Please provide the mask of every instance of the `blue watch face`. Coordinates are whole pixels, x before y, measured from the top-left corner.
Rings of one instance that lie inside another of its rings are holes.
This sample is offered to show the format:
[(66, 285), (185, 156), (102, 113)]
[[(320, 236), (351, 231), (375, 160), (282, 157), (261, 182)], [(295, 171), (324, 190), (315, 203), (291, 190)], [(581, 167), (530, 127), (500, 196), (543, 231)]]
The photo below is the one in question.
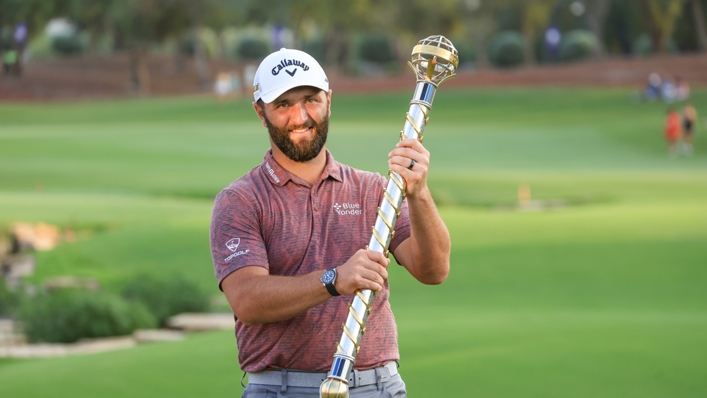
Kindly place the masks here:
[(325, 271), (325, 273), (323, 274), (321, 279), (324, 284), (328, 284), (332, 283), (335, 277), (335, 273), (332, 269)]

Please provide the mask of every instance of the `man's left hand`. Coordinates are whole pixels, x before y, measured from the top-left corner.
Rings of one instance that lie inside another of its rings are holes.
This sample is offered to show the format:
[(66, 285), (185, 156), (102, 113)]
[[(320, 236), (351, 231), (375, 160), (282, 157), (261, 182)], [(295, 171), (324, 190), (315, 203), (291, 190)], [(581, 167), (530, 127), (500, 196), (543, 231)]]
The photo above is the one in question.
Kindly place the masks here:
[(389, 169), (401, 175), (404, 179), (406, 183), (406, 195), (410, 198), (414, 198), (420, 193), (427, 189), (427, 177), (430, 160), (430, 154), (418, 140), (413, 138), (400, 141), (394, 150), (389, 153)]

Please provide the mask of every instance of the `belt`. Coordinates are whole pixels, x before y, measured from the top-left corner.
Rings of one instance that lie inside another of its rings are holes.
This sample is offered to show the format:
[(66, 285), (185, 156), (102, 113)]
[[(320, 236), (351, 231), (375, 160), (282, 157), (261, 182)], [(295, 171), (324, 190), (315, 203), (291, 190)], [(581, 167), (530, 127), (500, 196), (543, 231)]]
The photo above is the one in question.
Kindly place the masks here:
[[(297, 387), (314, 387), (318, 388), (328, 378), (328, 372), (312, 372), (294, 371), (284, 369), (280, 370), (270, 370), (253, 373), (248, 373), (249, 383), (255, 384), (288, 386)], [(374, 384), (387, 382), (394, 376), (398, 374), (397, 366), (396, 362), (390, 362), (384, 366), (373, 369), (360, 371), (354, 369), (350, 375), (348, 381), (351, 388), (359, 387)]]

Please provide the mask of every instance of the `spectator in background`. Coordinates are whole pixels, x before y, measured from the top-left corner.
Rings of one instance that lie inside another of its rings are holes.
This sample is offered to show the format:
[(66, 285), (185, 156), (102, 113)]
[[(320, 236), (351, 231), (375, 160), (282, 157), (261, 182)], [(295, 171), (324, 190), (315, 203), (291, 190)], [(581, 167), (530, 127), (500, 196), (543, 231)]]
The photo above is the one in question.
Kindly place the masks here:
[(677, 87), (675, 81), (671, 78), (663, 79), (662, 85), (660, 87), (661, 95), (663, 99), (666, 103), (674, 103), (677, 99)]
[(676, 81), (676, 96), (678, 101), (684, 101), (688, 99), (689, 99), (690, 93), (690, 89), (689, 85), (686, 80), (685, 80), (681, 78), (677, 78)]
[(8, 76), (12, 73), (14, 73), (15, 65), (17, 61), (17, 51), (14, 49), (10, 49), (5, 51), (3, 58), (3, 73)]
[(651, 73), (648, 78), (648, 82), (644, 91), (644, 98), (649, 101), (653, 101), (658, 98), (661, 94), (661, 88), (662, 80), (660, 76), (656, 73)]
[(690, 104), (685, 106), (683, 113), (682, 123), (683, 131), (682, 153), (687, 156), (692, 156), (693, 152), (693, 141), (695, 132), (697, 128), (698, 120), (697, 114), (695, 108)]
[(252, 95), (254, 87), (253, 86), (254, 77), (257, 70), (256, 65), (249, 64), (244, 67), (243, 73), (243, 83), (244, 95)]
[(670, 107), (667, 113), (665, 126), (664, 131), (664, 135), (666, 140), (668, 144), (668, 153), (670, 157), (674, 157), (678, 155), (677, 148), (678, 144), (682, 137), (680, 116), (676, 110)]

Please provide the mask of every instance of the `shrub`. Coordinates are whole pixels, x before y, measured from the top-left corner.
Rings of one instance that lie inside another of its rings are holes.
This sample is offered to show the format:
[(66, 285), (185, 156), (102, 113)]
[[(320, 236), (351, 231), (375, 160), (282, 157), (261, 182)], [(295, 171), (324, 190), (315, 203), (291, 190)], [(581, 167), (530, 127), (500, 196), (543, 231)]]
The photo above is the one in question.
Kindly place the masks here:
[(204, 312), (209, 310), (210, 297), (192, 281), (179, 276), (173, 276), (166, 278), (158, 278), (153, 276), (145, 275), (136, 278), (128, 283), (123, 290), (122, 295), (126, 299), (143, 303), (155, 317), (160, 326), (165, 326), (168, 318), (177, 314), (187, 312)]
[(4, 279), (0, 278), (0, 317), (7, 317), (12, 316), (17, 309), (20, 303), (20, 294), (13, 291), (8, 287)]
[[(652, 54), (655, 50), (653, 47), (653, 43), (651, 37), (647, 33), (643, 33), (637, 37), (633, 44), (633, 53), (640, 56), (644, 56)], [(665, 43), (665, 47), (668, 52), (674, 53), (678, 52), (678, 48), (676, 42), (670, 37)]]
[(321, 64), (323, 65), (326, 58), (326, 44), (325, 39), (321, 37), (308, 41), (304, 42), (301, 50), (309, 54), (314, 58)]
[(110, 294), (85, 290), (64, 289), (41, 294), (31, 299), (25, 300), (21, 309), (19, 319), (22, 323), (28, 340), (32, 342), (54, 342), (71, 343), (83, 338), (91, 338), (127, 335), (140, 328), (154, 328), (156, 324), (155, 318), (142, 303), (127, 301), (118, 296)]
[(492, 37), (489, 43), (488, 50), (489, 60), (494, 66), (503, 68), (516, 66), (524, 63), (524, 51), (525, 39), (520, 32), (513, 31), (503, 31)]
[(195, 52), (195, 46), (194, 35), (190, 32), (183, 35), (178, 42), (178, 46), (179, 52), (185, 55), (189, 56), (193, 56)]
[(596, 36), (591, 31), (583, 30), (573, 30), (563, 35), (559, 47), (559, 55), (561, 60), (566, 61), (574, 61), (593, 56), (598, 51), (598, 42)]
[(218, 53), (218, 39), (214, 31), (208, 28), (202, 28), (199, 34), (196, 34), (194, 30), (189, 30), (187, 33), (183, 34), (177, 44), (179, 52), (185, 55), (194, 56), (196, 51), (196, 40), (199, 40), (207, 57), (214, 58)]
[(74, 55), (82, 53), (85, 49), (85, 45), (84, 41), (80, 35), (74, 34), (75, 35), (57, 36), (52, 39), (52, 49), (59, 54), (64, 55)]
[(396, 55), (394, 49), (391, 45), (389, 38), (384, 33), (372, 33), (363, 36), (359, 45), (359, 56), (361, 60), (380, 64), (384, 64), (392, 62), (396, 60)]
[(476, 50), (472, 44), (468, 41), (461, 38), (454, 38), (452, 41), (454, 45), (458, 52), (459, 62), (459, 66), (473, 64), (476, 60)]
[(4, 50), (12, 48), (13, 37), (12, 30), (9, 26), (5, 26), (5, 27), (0, 28), (0, 50)]
[(236, 50), (237, 56), (243, 60), (258, 61), (270, 54), (270, 46), (264, 41), (260, 39), (254, 38), (244, 38), (239, 44)]

